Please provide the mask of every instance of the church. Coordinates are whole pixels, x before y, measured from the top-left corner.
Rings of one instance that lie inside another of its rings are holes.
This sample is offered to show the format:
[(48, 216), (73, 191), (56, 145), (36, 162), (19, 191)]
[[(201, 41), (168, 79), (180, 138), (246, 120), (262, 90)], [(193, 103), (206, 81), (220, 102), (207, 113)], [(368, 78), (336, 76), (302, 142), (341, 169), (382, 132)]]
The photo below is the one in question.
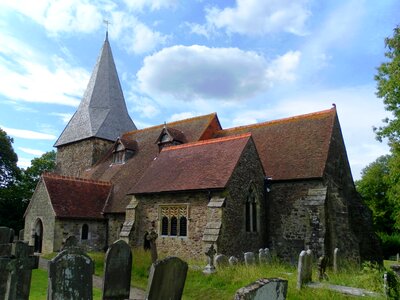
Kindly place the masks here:
[(144, 247), (146, 233), (153, 229), (159, 234), (156, 243), (159, 251), (171, 255), (195, 258), (203, 258), (205, 249), (213, 244), (219, 254), (242, 256), (245, 252), (267, 247), (279, 257), (294, 262), (302, 249), (311, 249), (315, 255), (332, 257), (334, 249), (339, 247), (342, 257), (354, 260), (381, 260), (379, 241), (373, 231), (371, 213), (355, 190), (336, 107), (303, 115), (228, 129), (222, 128), (216, 113), (191, 118), (138, 130), (128, 113), (107, 35), (79, 107), (54, 145), (57, 149), (56, 172), (42, 175), (25, 214), (24, 239), (34, 245), (36, 252), (46, 253), (60, 250), (67, 237), (74, 236), (89, 250), (104, 250), (117, 239), (123, 239), (133, 247)]

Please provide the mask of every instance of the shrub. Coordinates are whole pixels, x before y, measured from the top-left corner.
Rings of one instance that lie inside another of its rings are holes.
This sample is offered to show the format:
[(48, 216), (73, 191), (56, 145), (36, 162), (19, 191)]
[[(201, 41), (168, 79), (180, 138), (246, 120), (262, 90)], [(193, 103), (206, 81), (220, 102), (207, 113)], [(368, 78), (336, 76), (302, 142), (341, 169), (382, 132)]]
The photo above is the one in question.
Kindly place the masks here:
[(390, 234), (384, 233), (378, 233), (378, 234), (382, 241), (382, 248), (385, 259), (389, 259), (389, 257), (395, 255), (400, 252), (400, 233), (394, 233)]

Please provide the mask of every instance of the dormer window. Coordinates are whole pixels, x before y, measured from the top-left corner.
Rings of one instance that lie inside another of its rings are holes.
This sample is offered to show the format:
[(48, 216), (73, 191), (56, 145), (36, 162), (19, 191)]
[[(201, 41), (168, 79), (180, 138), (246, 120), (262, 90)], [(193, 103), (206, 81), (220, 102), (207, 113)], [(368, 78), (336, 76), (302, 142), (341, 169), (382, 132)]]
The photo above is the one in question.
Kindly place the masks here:
[(169, 127), (167, 128), (166, 123), (163, 128), (160, 135), (156, 142), (158, 144), (160, 152), (164, 147), (170, 146), (183, 144), (183, 143), (187, 142), (187, 141), (182, 131)]
[(119, 139), (118, 139), (114, 146), (113, 156), (112, 161), (113, 164), (122, 164), (126, 162), (134, 155), (135, 151), (137, 151), (137, 145), (136, 141), (130, 141)]

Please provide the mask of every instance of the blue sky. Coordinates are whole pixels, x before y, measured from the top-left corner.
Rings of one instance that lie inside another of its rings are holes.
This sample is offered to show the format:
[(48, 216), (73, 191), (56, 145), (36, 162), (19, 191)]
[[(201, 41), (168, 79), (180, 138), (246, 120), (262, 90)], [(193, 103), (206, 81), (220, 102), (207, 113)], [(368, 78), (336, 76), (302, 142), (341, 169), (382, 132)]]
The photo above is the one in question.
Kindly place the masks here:
[(373, 78), (377, 67), (384, 59), (384, 38), (392, 35), (393, 28), (400, 23), (400, 1), (349, 0), (330, 1), (296, 0), (243, 0), (221, 1), (193, 0), (126, 0), (122, 1), (48, 0), (23, 1), (13, 0), (0, 0), (0, 126), (12, 137), (21, 168), (28, 166), (31, 159), (49, 151), (76, 109), (84, 92), (104, 39), (106, 27), (103, 20), (109, 20), (109, 37), (129, 112), (136, 125), (140, 128), (193, 116), (217, 112), (224, 128), (264, 121), (327, 109), (336, 104), (354, 177), (359, 179), (361, 169), (381, 155), (388, 152), (387, 146), (375, 140), (372, 126), (379, 126), (388, 113), (384, 111), (382, 100), (375, 97), (376, 84)]

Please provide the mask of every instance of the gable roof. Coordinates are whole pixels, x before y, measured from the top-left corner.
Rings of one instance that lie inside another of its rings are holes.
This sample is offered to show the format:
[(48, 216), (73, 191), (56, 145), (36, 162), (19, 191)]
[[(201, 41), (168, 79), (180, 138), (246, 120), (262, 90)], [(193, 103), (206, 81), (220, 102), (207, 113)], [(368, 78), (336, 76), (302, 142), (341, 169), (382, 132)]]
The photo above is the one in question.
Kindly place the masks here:
[(224, 137), (247, 132), (251, 133), (264, 168), (265, 174), (275, 180), (291, 180), (296, 179), (319, 178), (323, 176), (327, 159), (335, 118), (337, 118), (336, 109), (335, 107), (331, 109), (318, 112), (251, 125), (238, 127), (219, 131), (215, 136), (218, 137)]
[[(156, 142), (164, 127), (164, 124), (126, 133), (120, 138), (126, 141), (135, 141), (137, 144), (137, 150), (130, 159), (123, 164), (112, 164), (112, 149), (105, 155), (103, 159), (90, 169), (86, 171), (82, 174), (83, 177), (92, 179), (112, 182), (114, 184), (112, 196), (108, 200), (104, 210), (107, 213), (125, 213), (126, 206), (128, 205), (130, 200), (126, 195), (131, 188), (135, 185), (155, 158), (159, 155), (159, 148)], [(217, 116), (214, 112), (211, 114), (173, 122), (167, 124), (168, 128), (172, 127), (182, 132), (188, 142), (195, 142), (209, 137), (214, 135), (216, 131), (221, 129)]]
[(161, 152), (159, 156), (155, 159), (135, 186), (129, 193), (137, 194), (167, 192), (187, 190), (217, 189), (224, 188), (227, 184), (238, 162), (245, 147), (251, 138), (251, 134), (247, 133), (242, 135), (214, 139), (197, 142), (164, 148)]
[(112, 141), (114, 141), (124, 132), (136, 129), (135, 125), (129, 116), (115, 65), (110, 45), (107, 36), (106, 38), (82, 100), (77, 110), (54, 145), (56, 147), (77, 141), (92, 137), (96, 137)]
[(107, 199), (111, 193), (112, 187), (110, 183), (57, 175), (55, 174), (45, 173), (41, 176), (45, 186), (55, 213), (57, 218), (73, 218), (96, 219), (103, 219), (102, 211)]

